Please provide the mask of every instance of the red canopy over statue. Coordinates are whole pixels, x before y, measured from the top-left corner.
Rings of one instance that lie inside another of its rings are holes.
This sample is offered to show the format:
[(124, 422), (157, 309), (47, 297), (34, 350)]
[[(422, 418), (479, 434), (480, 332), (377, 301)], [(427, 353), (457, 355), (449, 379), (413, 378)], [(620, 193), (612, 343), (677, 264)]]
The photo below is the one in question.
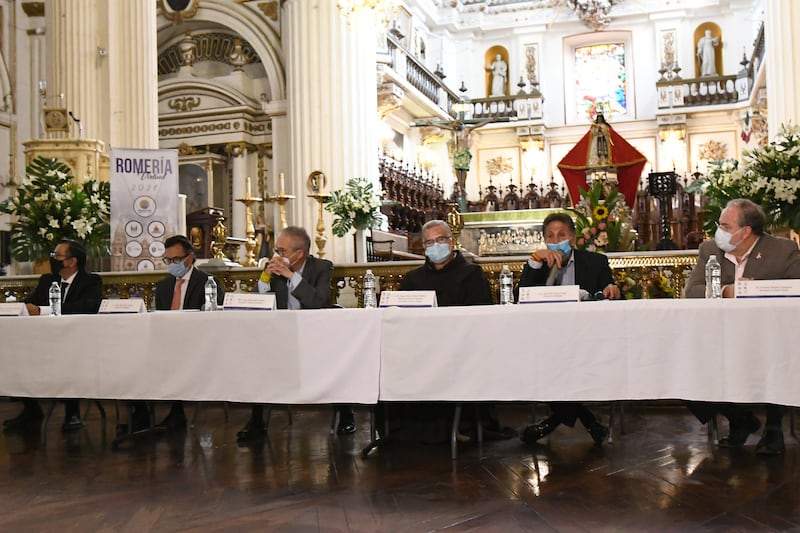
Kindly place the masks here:
[(599, 114), (596, 121), (589, 130), (557, 165), (566, 182), (574, 206), (580, 201), (580, 190), (588, 190), (586, 171), (616, 170), (619, 191), (624, 196), (629, 207), (633, 207), (642, 171), (647, 159), (605, 122), (603, 115)]

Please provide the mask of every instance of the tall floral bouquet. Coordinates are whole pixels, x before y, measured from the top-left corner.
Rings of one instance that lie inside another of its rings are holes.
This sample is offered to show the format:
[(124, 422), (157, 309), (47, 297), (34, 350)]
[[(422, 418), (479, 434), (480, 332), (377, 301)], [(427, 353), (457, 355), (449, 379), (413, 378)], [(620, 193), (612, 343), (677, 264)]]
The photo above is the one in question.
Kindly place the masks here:
[(610, 185), (605, 188), (603, 182), (597, 179), (589, 189), (580, 191), (581, 200), (575, 208), (569, 210), (576, 216), (576, 248), (600, 252), (627, 251), (632, 249), (635, 236), (629, 223), (630, 215), (624, 200), (615, 186)]
[(705, 230), (709, 232), (714, 232), (714, 224), (719, 218), (719, 214), (729, 200), (736, 198), (746, 198), (762, 206), (765, 212), (768, 225), (773, 227), (786, 226), (793, 228), (800, 227), (800, 142), (800, 127), (791, 125), (782, 125), (775, 139), (764, 147), (758, 147), (743, 153), (743, 161), (740, 166), (736, 160), (727, 160), (711, 162), (708, 174), (692, 183), (687, 189), (688, 192), (703, 194), (707, 198)]
[(622, 298), (627, 300), (634, 299), (641, 299), (643, 295), (643, 287), (641, 283), (623, 270), (617, 277), (617, 284), (620, 290)]
[(70, 167), (56, 160), (36, 157), (26, 169), (26, 176), (13, 195), (0, 203), (0, 211), (17, 218), (11, 224), (11, 254), (16, 261), (45, 261), (62, 237), (83, 241), (90, 256), (98, 257), (107, 255), (110, 236), (109, 220), (110, 206), (110, 188), (108, 182), (99, 182), (91, 179), (78, 184), (73, 181)]
[(347, 181), (344, 189), (333, 191), (324, 203), (325, 209), (335, 215), (332, 225), (332, 233), (341, 238), (352, 228), (359, 230), (376, 227), (381, 221), (380, 213), (378, 209), (381, 204), (380, 199), (373, 189), (373, 184), (362, 178), (352, 178)]

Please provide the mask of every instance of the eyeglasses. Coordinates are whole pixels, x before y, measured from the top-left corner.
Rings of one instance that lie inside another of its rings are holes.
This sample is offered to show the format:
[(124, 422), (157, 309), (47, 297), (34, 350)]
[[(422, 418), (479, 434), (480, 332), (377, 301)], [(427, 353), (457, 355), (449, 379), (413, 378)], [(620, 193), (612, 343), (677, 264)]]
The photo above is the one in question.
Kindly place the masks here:
[(297, 250), (297, 249), (288, 250), (280, 248), (276, 248), (275, 251), (279, 256), (284, 257), (285, 257), (290, 254)]
[(439, 236), (434, 239), (430, 239), (423, 241), (423, 246), (427, 248), (431, 246), (435, 243), (440, 244), (445, 244), (451, 241), (451, 236)]
[(167, 265), (172, 264), (177, 264), (185, 260), (189, 255), (190, 254), (187, 254), (181, 257), (166, 257), (162, 258), (163, 262)]
[(63, 260), (71, 258), (71, 256), (66, 256), (58, 257), (58, 253), (56, 252), (51, 252), (49, 255), (51, 258), (59, 260)]

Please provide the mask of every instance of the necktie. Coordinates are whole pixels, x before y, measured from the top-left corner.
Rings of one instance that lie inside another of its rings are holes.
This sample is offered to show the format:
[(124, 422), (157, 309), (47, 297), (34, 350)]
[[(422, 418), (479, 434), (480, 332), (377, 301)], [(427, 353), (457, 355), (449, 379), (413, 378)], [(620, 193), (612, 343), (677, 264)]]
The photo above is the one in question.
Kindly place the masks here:
[(65, 298), (66, 294), (69, 283), (65, 281), (61, 281), (61, 292), (62, 298), (61, 296), (62, 302), (66, 299)]
[(181, 278), (176, 279), (176, 281), (170, 310), (180, 310), (182, 301), (181, 296), (181, 287), (185, 280)]

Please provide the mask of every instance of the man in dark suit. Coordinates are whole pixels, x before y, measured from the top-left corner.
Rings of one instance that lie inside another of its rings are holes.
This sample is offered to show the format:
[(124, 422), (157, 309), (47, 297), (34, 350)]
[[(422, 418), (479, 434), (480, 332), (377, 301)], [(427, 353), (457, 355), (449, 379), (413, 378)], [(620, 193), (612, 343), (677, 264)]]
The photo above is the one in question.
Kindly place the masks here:
[[(701, 298), (705, 296), (705, 266), (710, 255), (715, 255), (721, 267), (722, 296), (726, 298), (734, 297), (734, 281), (745, 279), (800, 279), (800, 251), (792, 240), (772, 236), (764, 233), (765, 216), (760, 206), (746, 199), (730, 200), (722, 212), (714, 239), (705, 241), (699, 247), (698, 260), (685, 287), (685, 297), (690, 298)], [(706, 423), (719, 412), (729, 419), (729, 435), (719, 441), (721, 447), (741, 447), (750, 435), (760, 429), (760, 422), (751, 411), (740, 405), (720, 402), (686, 402), (689, 408), (701, 423)], [(757, 453), (764, 455), (782, 454), (785, 450), (782, 427), (782, 407), (769, 403), (766, 407), (766, 420), (765, 429), (756, 449)]]
[[(102, 281), (99, 275), (85, 271), (86, 250), (80, 242), (70, 239), (62, 239), (51, 254), (50, 261), (51, 273), (42, 275), (33, 294), (25, 300), (27, 311), (30, 315), (40, 315), (42, 306), (49, 306), (49, 289), (54, 281), (61, 285), (62, 297), (61, 314), (97, 314), (103, 297), (102, 290)], [(40, 421), (43, 415), (38, 402), (34, 399), (23, 399), (23, 411), (16, 417), (3, 422), (4, 428), (9, 429), (21, 428)], [(80, 418), (79, 403), (77, 399), (65, 400), (65, 417), (62, 427), (62, 431), (70, 431), (81, 428), (83, 424)]]
[[(211, 275), (198, 269), (194, 265), (196, 258), (195, 250), (188, 238), (182, 235), (174, 235), (165, 240), (165, 253), (163, 259), (168, 268), (170, 275), (157, 282), (155, 293), (156, 309), (160, 311), (175, 310), (201, 310), (205, 302), (205, 284)], [(186, 418), (182, 402), (174, 401), (168, 416), (157, 427), (168, 430), (186, 429)], [(143, 403), (135, 402), (133, 415), (134, 431), (141, 429), (148, 424), (148, 417)], [(224, 288), (219, 280), (215, 278), (217, 286), (217, 302), (220, 306), (224, 300)]]
[[(579, 285), (583, 299), (620, 299), (620, 291), (616, 285), (606, 256), (598, 253), (575, 249), (576, 231), (572, 218), (564, 213), (554, 213), (547, 216), (543, 223), (543, 233), (546, 245), (545, 249), (534, 252), (523, 269), (519, 287), (553, 285)], [(597, 445), (601, 444), (608, 435), (608, 428), (602, 425), (588, 409), (579, 402), (551, 402), (552, 415), (540, 423), (526, 427), (520, 436), (524, 443), (532, 443), (552, 432), (561, 423), (572, 427), (579, 418)], [(565, 341), (565, 349), (568, 349), (568, 341)]]
[[(310, 251), (311, 240), (308, 234), (302, 227), (290, 226), (281, 231), (275, 242), (275, 255), (267, 262), (254, 290), (261, 293), (274, 292), (278, 309), (318, 309), (331, 306), (331, 283), (333, 264), (329, 261), (311, 256)], [(253, 405), (251, 417), (245, 427), (237, 433), (237, 440), (244, 441), (262, 438), (266, 435), (266, 427), (262, 405)], [(340, 434), (355, 432), (354, 416), (352, 408), (348, 406), (338, 406), (340, 419), (337, 431)]]

